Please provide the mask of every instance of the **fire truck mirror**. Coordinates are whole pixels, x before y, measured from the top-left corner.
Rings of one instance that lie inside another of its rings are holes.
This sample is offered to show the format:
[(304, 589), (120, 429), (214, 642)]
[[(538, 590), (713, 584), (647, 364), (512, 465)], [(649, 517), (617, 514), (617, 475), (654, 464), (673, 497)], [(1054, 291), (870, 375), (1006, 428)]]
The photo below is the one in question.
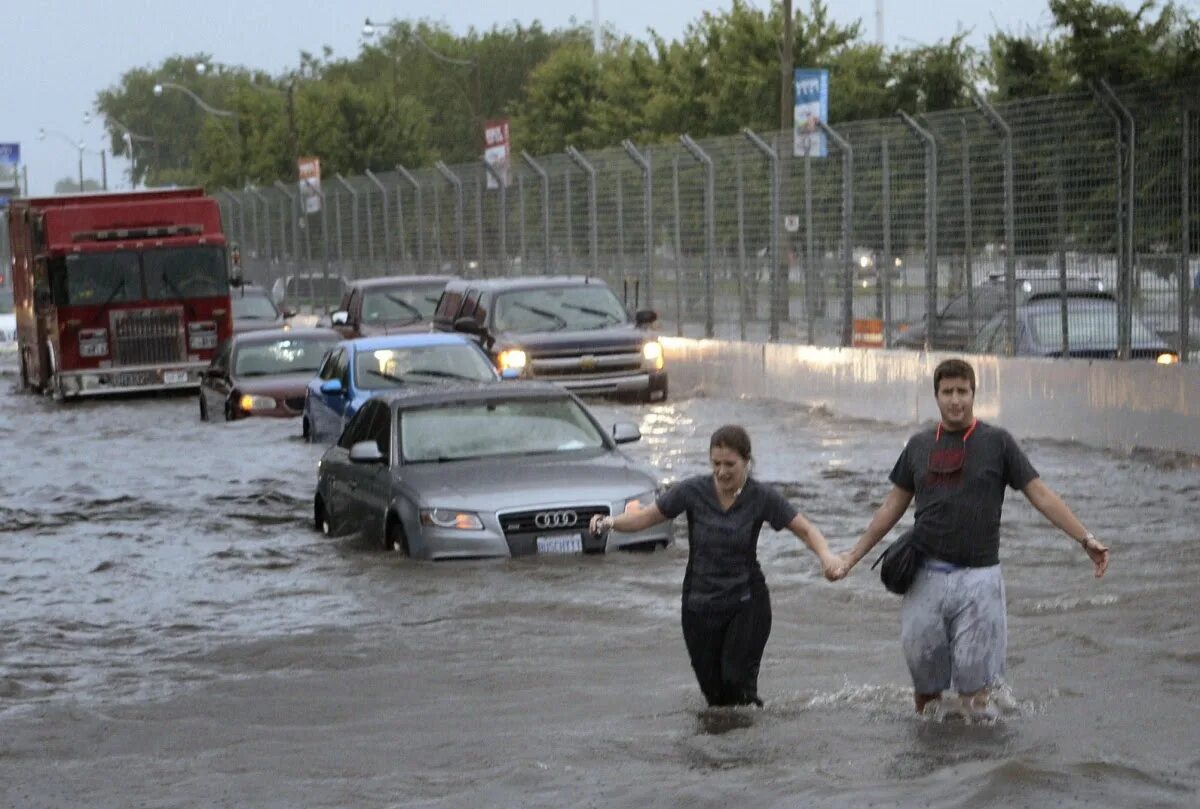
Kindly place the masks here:
[(230, 245), (230, 284), (234, 287), (242, 287), (244, 280), (242, 269), (240, 247), (236, 244)]

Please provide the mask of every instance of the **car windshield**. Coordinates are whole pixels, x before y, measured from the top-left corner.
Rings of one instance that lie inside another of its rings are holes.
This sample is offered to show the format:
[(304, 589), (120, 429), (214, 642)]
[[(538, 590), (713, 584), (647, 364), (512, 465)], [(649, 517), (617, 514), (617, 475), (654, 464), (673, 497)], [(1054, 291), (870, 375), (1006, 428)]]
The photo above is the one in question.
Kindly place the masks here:
[(355, 356), (355, 384), (363, 390), (376, 390), (400, 387), (412, 383), (416, 384), (450, 380), (495, 381), (498, 375), (489, 359), (472, 344), (461, 343), (424, 346), (359, 350)]
[(445, 283), (439, 283), (430, 285), (397, 287), (389, 289), (373, 289), (364, 294), (362, 309), (362, 322), (370, 324), (399, 323), (409, 323), (431, 319)]
[(225, 253), (223, 248), (215, 245), (189, 247), (148, 249), (143, 254), (147, 299), (156, 300), (191, 299), (228, 295), (229, 287), (225, 264)]
[(627, 312), (611, 290), (600, 284), (522, 290), (499, 294), (495, 307), (495, 326), (498, 331), (519, 333), (532, 332), (596, 329), (629, 322)]
[(279, 312), (273, 303), (267, 296), (259, 294), (241, 294), (234, 292), (231, 299), (234, 319), (251, 319), (274, 320), (278, 318)]
[(407, 462), (439, 462), (516, 455), (569, 452), (600, 449), (605, 446), (602, 434), (577, 402), (566, 398), (457, 403), (403, 412), (400, 421), (400, 435), (403, 458)]
[(237, 347), (233, 361), (234, 376), (241, 377), (307, 373), (317, 371), (325, 354), (336, 345), (337, 339), (312, 337), (307, 338), (287, 337), (271, 342), (242, 345)]
[[(1068, 301), (1067, 322), (1068, 336), (1071, 344), (1082, 346), (1115, 346), (1118, 340), (1117, 333), (1118, 315), (1116, 301), (1099, 299), (1093, 300), (1077, 300)], [(1035, 342), (1044, 346), (1056, 346), (1061, 344), (1062, 325), (1061, 306), (1058, 300), (1043, 300), (1031, 308), (1028, 320)], [(1134, 343), (1156, 342), (1159, 338), (1141, 321), (1135, 317), (1132, 322), (1131, 339)]]

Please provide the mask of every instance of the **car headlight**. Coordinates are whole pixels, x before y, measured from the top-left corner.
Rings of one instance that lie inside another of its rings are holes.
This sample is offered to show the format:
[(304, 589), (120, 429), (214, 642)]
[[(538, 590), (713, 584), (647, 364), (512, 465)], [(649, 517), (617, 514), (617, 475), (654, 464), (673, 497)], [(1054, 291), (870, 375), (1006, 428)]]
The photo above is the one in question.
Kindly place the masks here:
[(464, 530), (483, 530), (483, 523), (476, 513), (450, 509), (435, 508), (419, 510), (421, 525), (442, 528)]
[(665, 362), (662, 346), (657, 340), (644, 343), (642, 351), (643, 357), (646, 363), (651, 365), (655, 370), (659, 370), (663, 369)]
[(500, 371), (510, 370), (523, 371), (527, 363), (527, 355), (522, 349), (508, 349), (500, 353), (497, 360)]
[(239, 400), (239, 407), (244, 412), (249, 412), (275, 409), (277, 405), (275, 399), (271, 397), (252, 395), (242, 395)]
[(648, 491), (631, 498), (627, 499), (624, 503), (622, 510), (628, 509), (630, 505), (636, 503), (639, 507), (644, 508), (653, 505), (656, 501), (657, 495), (657, 491)]
[(1172, 352), (1164, 352), (1157, 356), (1156, 361), (1158, 364), (1169, 365), (1178, 363), (1179, 359), (1178, 355)]

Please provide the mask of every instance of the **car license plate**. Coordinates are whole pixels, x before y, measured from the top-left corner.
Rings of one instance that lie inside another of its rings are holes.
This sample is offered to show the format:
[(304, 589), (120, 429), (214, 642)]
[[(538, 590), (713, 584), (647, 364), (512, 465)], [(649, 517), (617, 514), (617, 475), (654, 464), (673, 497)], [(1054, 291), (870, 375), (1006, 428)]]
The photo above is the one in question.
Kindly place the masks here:
[(538, 553), (556, 553), (565, 554), (582, 552), (582, 537), (580, 533), (565, 535), (538, 536), (536, 540)]
[(126, 372), (117, 374), (112, 377), (112, 384), (116, 387), (138, 387), (148, 385), (154, 383), (153, 374), (149, 372)]
[(188, 372), (185, 370), (179, 370), (175, 371), (165, 371), (163, 374), (163, 380), (164, 384), (171, 384), (186, 383), (188, 380)]

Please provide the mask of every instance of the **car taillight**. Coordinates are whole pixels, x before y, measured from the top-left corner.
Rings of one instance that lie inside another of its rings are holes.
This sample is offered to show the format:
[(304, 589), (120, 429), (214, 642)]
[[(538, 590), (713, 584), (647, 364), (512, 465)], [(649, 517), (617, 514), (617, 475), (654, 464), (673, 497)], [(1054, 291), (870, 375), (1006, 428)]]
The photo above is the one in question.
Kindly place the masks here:
[(188, 341), (191, 349), (214, 349), (217, 345), (217, 327), (215, 321), (189, 322), (188, 331)]
[(80, 356), (90, 358), (107, 356), (109, 352), (107, 329), (101, 328), (79, 330), (79, 346)]

